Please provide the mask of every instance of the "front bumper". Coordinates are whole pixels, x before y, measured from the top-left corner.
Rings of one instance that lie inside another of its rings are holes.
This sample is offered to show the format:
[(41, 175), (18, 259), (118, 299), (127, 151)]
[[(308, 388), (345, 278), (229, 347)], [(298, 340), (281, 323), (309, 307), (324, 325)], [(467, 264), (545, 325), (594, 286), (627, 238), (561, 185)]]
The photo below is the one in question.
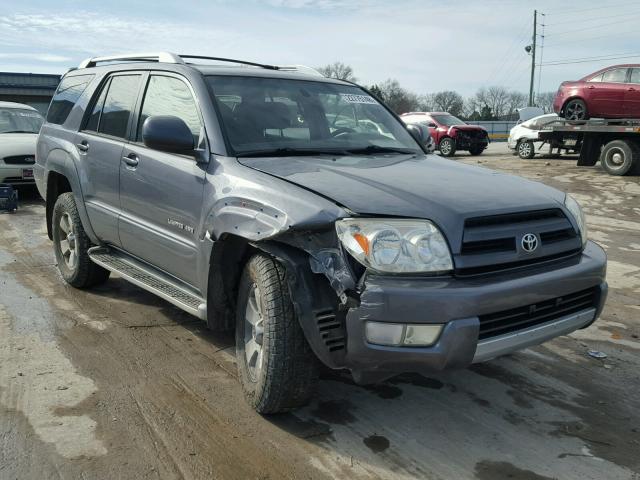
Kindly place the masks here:
[(0, 183), (6, 183), (14, 185), (27, 184), (33, 184), (35, 181), (33, 176), (24, 176), (25, 171), (33, 172), (33, 164), (17, 165), (7, 165), (3, 163), (0, 166)]
[[(463, 278), (408, 278), (370, 275), (366, 278), (359, 306), (349, 310), (346, 320), (347, 342), (345, 366), (351, 370), (356, 380), (362, 383), (377, 381), (401, 372), (429, 373), (466, 366), (533, 345), (587, 326), (595, 320), (601, 311), (606, 297), (606, 256), (601, 247), (589, 241), (582, 254), (559, 262), (552, 271), (548, 268), (530, 269), (524, 271)], [(480, 316), (546, 301), (594, 287), (599, 291), (595, 305), (587, 309), (547, 321), (534, 327), (479, 341)], [(438, 341), (431, 347), (398, 347), (376, 345), (366, 342), (365, 327), (367, 321), (419, 324), (445, 324)]]

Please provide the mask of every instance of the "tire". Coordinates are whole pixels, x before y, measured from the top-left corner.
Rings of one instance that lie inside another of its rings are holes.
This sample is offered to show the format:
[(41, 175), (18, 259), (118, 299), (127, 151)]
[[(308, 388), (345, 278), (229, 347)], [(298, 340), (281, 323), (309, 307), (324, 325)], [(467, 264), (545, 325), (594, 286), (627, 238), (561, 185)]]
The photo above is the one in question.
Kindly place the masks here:
[(92, 262), (88, 255), (87, 250), (93, 245), (86, 234), (82, 225), (74, 198), (72, 193), (68, 192), (60, 195), (57, 199), (53, 209), (52, 223), (54, 251), (60, 273), (65, 281), (76, 288), (87, 288), (104, 282), (109, 278), (110, 272)]
[(584, 101), (580, 99), (571, 99), (565, 106), (563, 110), (564, 114), (564, 118), (568, 120), (585, 120), (589, 119), (586, 105)]
[(606, 172), (612, 175), (621, 176), (640, 171), (640, 147), (634, 141), (615, 140), (606, 144), (603, 148), (600, 155), (600, 161), (603, 168)]
[(469, 151), (470, 155), (475, 156), (481, 155), (485, 149), (485, 147), (480, 146), (478, 147), (473, 147), (469, 149)]
[(236, 358), (241, 383), (246, 400), (258, 413), (267, 414), (286, 412), (306, 404), (314, 392), (318, 377), (318, 361), (307, 342), (294, 310), (284, 267), (274, 259), (264, 254), (256, 254), (247, 262), (240, 281), (236, 315)]
[(450, 157), (456, 154), (456, 145), (455, 140), (450, 137), (444, 137), (440, 142), (438, 148), (442, 156), (446, 157)]
[(517, 149), (518, 155), (521, 159), (532, 159), (535, 154), (535, 148), (533, 142), (529, 141), (522, 141), (518, 143)]

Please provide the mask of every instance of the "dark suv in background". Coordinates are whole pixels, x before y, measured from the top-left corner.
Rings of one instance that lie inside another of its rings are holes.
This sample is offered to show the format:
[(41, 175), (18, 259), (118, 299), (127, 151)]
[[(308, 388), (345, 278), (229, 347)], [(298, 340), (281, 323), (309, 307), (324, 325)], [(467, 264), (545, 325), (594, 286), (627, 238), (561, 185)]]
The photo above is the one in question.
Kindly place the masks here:
[(215, 58), (160, 53), (89, 59), (64, 76), (53, 99), (37, 145), (35, 179), (46, 202), (46, 224), (61, 275), (70, 284), (82, 289), (107, 281), (111, 271), (200, 318), (215, 330), (235, 329), (238, 371), (247, 400), (261, 413), (291, 410), (309, 399), (318, 376), (318, 360), (333, 369), (349, 369), (358, 383), (376, 382), (405, 371), (425, 373), (468, 366), (590, 325), (600, 313), (606, 294), (604, 250), (588, 240), (582, 210), (572, 197), (545, 185), (425, 154), (423, 130), (405, 126), (398, 117), (360, 86), (292, 68)]

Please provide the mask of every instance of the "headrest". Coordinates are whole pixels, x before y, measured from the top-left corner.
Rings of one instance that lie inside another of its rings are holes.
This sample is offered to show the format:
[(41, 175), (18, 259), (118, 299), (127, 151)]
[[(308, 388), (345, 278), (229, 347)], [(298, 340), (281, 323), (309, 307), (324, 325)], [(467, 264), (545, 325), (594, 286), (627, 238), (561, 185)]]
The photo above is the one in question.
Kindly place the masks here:
[(241, 117), (244, 121), (248, 120), (263, 129), (284, 129), (292, 126), (292, 115), (287, 105), (281, 102), (265, 102), (261, 103), (244, 103), (238, 106), (236, 110), (237, 117)]

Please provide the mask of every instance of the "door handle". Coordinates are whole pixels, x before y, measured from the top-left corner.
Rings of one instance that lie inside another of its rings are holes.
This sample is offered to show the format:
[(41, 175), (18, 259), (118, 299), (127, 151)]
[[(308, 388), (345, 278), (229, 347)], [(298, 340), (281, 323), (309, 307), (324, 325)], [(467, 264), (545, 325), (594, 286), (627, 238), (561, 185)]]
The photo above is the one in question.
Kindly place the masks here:
[(594, 89), (596, 87), (592, 85), (591, 85), (586, 88), (590, 89)]
[(130, 154), (130, 155), (122, 157), (127, 166), (132, 167), (134, 168), (138, 166), (139, 162), (139, 158), (134, 154)]
[(629, 91), (636, 91), (636, 89), (632, 87), (630, 87), (626, 90)]
[(89, 143), (88, 145), (87, 141), (83, 141), (77, 144), (76, 145), (76, 146), (80, 152), (87, 152), (89, 148)]

